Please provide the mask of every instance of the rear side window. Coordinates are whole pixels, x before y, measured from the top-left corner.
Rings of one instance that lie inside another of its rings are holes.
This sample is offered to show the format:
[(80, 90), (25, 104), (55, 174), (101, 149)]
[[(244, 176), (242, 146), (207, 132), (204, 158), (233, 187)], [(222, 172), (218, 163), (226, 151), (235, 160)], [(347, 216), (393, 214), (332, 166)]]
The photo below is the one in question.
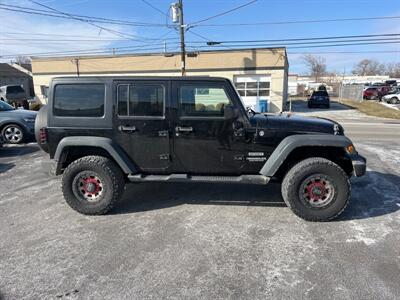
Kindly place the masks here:
[(185, 85), (180, 87), (179, 95), (180, 105), (180, 112), (181, 116), (210, 117), (224, 117), (225, 106), (232, 104), (223, 86), (191, 85)]
[(120, 116), (159, 117), (163, 117), (164, 115), (165, 91), (164, 86), (159, 84), (120, 84), (118, 87), (118, 115)]
[(66, 117), (102, 117), (104, 114), (105, 92), (105, 88), (104, 84), (56, 84), (54, 92), (54, 115)]

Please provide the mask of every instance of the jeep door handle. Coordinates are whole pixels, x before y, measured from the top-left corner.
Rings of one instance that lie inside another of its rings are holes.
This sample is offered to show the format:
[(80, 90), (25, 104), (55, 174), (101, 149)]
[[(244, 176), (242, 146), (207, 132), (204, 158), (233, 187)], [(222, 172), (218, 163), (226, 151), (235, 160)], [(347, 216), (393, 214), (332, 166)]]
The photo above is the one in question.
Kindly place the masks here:
[(132, 132), (136, 131), (136, 127), (134, 126), (128, 126), (120, 125), (119, 128), (120, 131), (127, 132)]
[(176, 131), (179, 132), (193, 132), (193, 127), (182, 127), (178, 126), (177, 128), (176, 126)]

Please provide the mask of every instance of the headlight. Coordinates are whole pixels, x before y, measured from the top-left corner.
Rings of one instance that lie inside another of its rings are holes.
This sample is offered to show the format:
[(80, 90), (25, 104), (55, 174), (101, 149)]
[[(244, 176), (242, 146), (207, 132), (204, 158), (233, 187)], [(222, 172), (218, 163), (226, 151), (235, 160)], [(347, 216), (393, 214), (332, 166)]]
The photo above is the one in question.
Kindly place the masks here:
[(352, 154), (357, 153), (353, 144), (348, 145), (346, 148), (345, 147), (347, 153)]
[(28, 123), (35, 123), (35, 118), (31, 119), (33, 118), (24, 118), (23, 120)]

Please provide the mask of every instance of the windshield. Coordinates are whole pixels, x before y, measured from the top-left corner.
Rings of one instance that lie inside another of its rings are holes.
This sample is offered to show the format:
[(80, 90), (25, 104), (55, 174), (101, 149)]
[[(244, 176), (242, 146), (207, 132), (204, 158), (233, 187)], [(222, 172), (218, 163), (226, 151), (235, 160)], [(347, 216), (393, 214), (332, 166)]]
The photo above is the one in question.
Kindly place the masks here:
[(317, 91), (313, 93), (313, 96), (328, 96), (327, 92), (323, 91)]
[(10, 105), (4, 102), (5, 101), (0, 101), (0, 111), (7, 111), (14, 110), (14, 108)]

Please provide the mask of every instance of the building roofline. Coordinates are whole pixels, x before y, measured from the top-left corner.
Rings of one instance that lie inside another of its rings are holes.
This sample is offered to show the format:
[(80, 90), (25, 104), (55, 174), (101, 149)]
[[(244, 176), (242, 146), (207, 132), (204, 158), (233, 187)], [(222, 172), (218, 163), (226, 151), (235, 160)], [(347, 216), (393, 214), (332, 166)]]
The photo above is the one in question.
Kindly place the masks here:
[[(134, 53), (101, 55), (78, 55), (56, 56), (32, 56), (30, 57), (32, 61), (41, 61), (58, 60), (62, 60), (75, 58), (86, 59), (116, 58), (123, 57), (146, 56), (171, 56), (180, 55), (180, 52), (166, 52), (168, 53), (160, 52), (156, 52), (152, 53)], [(235, 49), (213, 50), (191, 51), (187, 51), (187, 53), (195, 53), (199, 54), (206, 53), (228, 53), (232, 52), (255, 51), (271, 51), (269, 52), (278, 51), (283, 51), (286, 58), (287, 56), (286, 47), (265, 47), (261, 48), (239, 48)]]

